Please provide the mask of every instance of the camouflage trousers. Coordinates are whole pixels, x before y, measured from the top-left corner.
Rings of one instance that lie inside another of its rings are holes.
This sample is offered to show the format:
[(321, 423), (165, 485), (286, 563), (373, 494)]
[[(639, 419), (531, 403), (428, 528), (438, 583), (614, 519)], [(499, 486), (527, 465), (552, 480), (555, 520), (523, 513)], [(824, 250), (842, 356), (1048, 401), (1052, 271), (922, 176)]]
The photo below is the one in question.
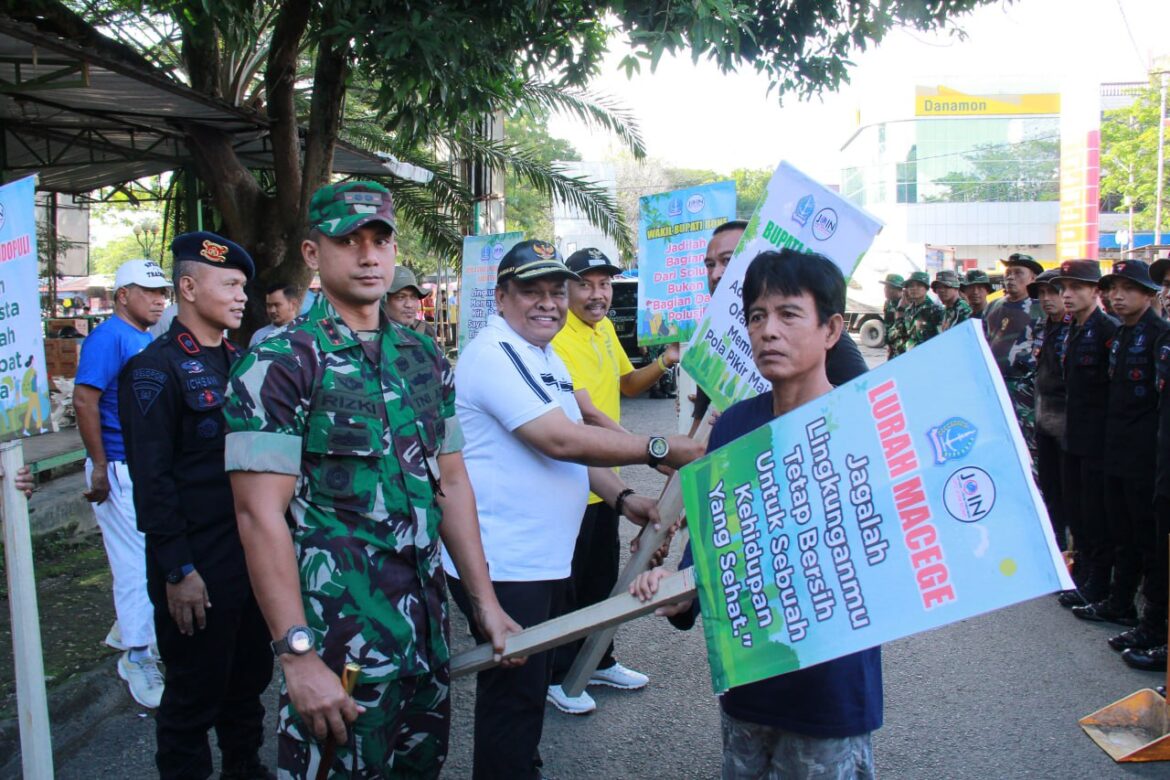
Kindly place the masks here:
[(816, 738), (739, 720), (721, 711), (723, 753), (722, 780), (786, 780), (797, 778), (804, 780), (873, 780), (875, 776), (870, 734), (841, 738)]
[(1038, 474), (1034, 383), (1030, 378), (1026, 380), (1012, 379), (1004, 379), (1020, 429), (1031, 457), (1033, 476)]
[[(364, 780), (437, 778), (447, 755), (450, 719), (448, 666), (444, 665), (440, 673), (369, 684), (359, 684), (353, 693), (356, 702), (367, 709), (351, 726), (346, 744), (337, 746), (328, 776)], [(286, 690), (282, 688), (278, 724), (278, 777), (282, 780), (315, 780), (322, 759), (323, 744), (315, 740), (293, 711)]]

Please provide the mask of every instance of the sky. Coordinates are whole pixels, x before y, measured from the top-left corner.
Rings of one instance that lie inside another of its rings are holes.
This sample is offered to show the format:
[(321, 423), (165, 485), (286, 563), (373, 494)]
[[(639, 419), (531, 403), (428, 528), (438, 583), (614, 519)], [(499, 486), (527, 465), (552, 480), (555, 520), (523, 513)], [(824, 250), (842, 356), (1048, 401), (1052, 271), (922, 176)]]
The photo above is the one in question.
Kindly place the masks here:
[[(836, 93), (800, 102), (792, 95), (781, 106), (774, 95), (767, 96), (767, 80), (753, 71), (724, 75), (711, 63), (692, 64), (689, 55), (672, 59), (664, 57), (655, 74), (644, 64), (642, 73), (629, 79), (616, 68), (627, 49), (615, 45), (591, 89), (619, 99), (637, 118), (650, 155), (674, 167), (710, 169), (724, 174), (738, 168), (772, 168), (784, 158), (825, 183), (839, 182), (838, 151), (856, 129), (859, 108), (885, 102), (911, 116), (913, 88), (916, 84), (1018, 85), (1026, 91), (1058, 91), (1068, 84), (1145, 80), (1154, 57), (1170, 55), (1170, 0), (1019, 0), (1014, 3), (992, 3), (956, 20), (967, 39), (907, 30), (893, 30), (877, 48), (855, 54), (850, 83)], [(572, 142), (586, 160), (605, 159), (621, 149), (609, 135), (591, 131), (570, 119), (554, 117), (549, 132)], [(692, 113), (679, 115), (680, 99), (711, 95), (711, 100), (695, 99)]]

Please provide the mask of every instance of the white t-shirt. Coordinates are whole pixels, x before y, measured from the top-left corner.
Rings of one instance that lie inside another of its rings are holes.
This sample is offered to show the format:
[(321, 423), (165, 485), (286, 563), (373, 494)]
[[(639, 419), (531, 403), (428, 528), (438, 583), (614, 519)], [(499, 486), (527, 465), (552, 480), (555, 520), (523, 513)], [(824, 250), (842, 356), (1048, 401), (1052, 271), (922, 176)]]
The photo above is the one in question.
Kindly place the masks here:
[[(551, 346), (540, 348), (524, 340), (499, 315), (494, 315), (460, 354), (455, 373), (457, 415), (465, 436), (463, 455), (475, 495), (485, 556), (492, 581), (537, 581), (569, 578), (573, 553), (588, 494), (587, 466), (553, 459), (532, 448), (514, 433), (519, 426), (559, 408), (573, 421), (582, 421), (569, 372)], [(445, 549), (442, 562), (448, 574), (458, 575)]]

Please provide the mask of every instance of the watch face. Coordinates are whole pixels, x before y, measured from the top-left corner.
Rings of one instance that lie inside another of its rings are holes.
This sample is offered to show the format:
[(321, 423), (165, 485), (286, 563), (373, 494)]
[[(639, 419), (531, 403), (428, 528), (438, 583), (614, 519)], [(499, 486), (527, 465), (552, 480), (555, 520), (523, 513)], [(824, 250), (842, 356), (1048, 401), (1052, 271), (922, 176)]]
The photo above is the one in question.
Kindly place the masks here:
[(288, 639), (289, 649), (296, 654), (304, 654), (310, 651), (313, 647), (313, 637), (311, 631), (302, 629), (292, 631)]
[(652, 437), (649, 442), (649, 451), (652, 457), (661, 459), (669, 453), (669, 446), (667, 440), (661, 437)]

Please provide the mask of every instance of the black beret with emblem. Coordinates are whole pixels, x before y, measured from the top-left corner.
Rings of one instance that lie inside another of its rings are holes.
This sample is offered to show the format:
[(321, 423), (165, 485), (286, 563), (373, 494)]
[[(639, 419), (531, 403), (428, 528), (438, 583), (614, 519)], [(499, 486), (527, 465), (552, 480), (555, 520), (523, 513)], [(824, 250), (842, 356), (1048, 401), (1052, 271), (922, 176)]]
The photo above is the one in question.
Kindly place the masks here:
[(248, 252), (239, 245), (212, 232), (202, 231), (177, 235), (170, 246), (175, 262), (174, 266), (177, 270), (181, 261), (197, 262), (219, 268), (233, 268), (243, 271), (248, 279), (252, 279), (256, 273), (254, 263)]

